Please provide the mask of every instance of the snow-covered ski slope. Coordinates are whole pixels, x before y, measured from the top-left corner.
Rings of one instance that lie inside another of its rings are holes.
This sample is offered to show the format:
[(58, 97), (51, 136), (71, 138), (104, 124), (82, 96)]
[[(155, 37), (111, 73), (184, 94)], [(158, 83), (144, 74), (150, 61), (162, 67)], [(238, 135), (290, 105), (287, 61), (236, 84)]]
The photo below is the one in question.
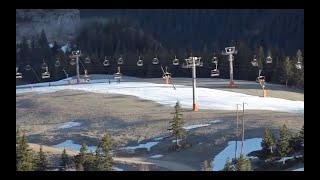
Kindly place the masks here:
[[(179, 101), (183, 108), (192, 108), (192, 86), (176, 85), (175, 84), (176, 90), (173, 89), (172, 85), (143, 82), (134, 82), (134, 77), (125, 77), (120, 84), (116, 83), (112, 78), (110, 85), (106, 75), (103, 79), (99, 79), (91, 80), (89, 83), (76, 85), (75, 80), (70, 78), (73, 82), (74, 85), (67, 85), (66, 79), (49, 83), (42, 83), (32, 84), (33, 88), (29, 85), (16, 86), (16, 93), (38, 92), (39, 93), (49, 93), (64, 90), (79, 90), (97, 93), (111, 93), (135, 96), (139, 98), (154, 101), (163, 105), (174, 106), (177, 101)], [(304, 101), (295, 101), (278, 98), (253, 96), (244, 94), (207, 88), (197, 88), (197, 99), (200, 109), (229, 110), (236, 110), (236, 104), (241, 104), (244, 102), (248, 104), (244, 107), (248, 110), (266, 110), (297, 113), (304, 113)]]

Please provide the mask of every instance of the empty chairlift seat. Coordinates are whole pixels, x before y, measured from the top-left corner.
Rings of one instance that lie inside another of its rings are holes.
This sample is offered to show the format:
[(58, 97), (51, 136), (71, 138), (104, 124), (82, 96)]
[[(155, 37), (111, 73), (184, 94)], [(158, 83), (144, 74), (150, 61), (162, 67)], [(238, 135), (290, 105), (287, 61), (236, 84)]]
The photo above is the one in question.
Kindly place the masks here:
[(20, 67), (16, 67), (16, 79), (21, 79), (22, 77), (22, 73), (18, 72), (19, 68)]
[(265, 76), (262, 76), (261, 74), (262, 70), (259, 70), (259, 74), (257, 78), (256, 79), (257, 84), (258, 83), (262, 83), (265, 82)]
[(211, 77), (218, 77), (220, 75), (220, 71), (218, 69), (218, 61), (216, 57), (214, 57), (212, 61), (215, 65), (215, 69), (211, 70)]
[(159, 61), (157, 57), (155, 57), (154, 59), (153, 57), (152, 64), (157, 65), (155, 64), (159, 64)]
[(70, 65), (75, 65), (76, 63), (76, 59), (72, 58), (70, 61)]
[(212, 63), (217, 64), (218, 62), (217, 57), (213, 57), (212, 62)]
[(176, 58), (176, 55), (173, 61), (173, 65), (179, 65), (179, 59)]
[(217, 77), (221, 74), (220, 73), (218, 69), (213, 69), (215, 70), (211, 70), (211, 77)]
[(88, 74), (87, 70), (84, 70), (84, 74), (85, 72), (84, 76), (84, 80), (85, 82), (89, 82), (90, 80), (90, 76)]
[(120, 57), (117, 62), (119, 64), (117, 65), (122, 65), (124, 62), (122, 57)]
[(50, 74), (48, 70), (48, 67), (46, 67), (46, 69), (44, 73), (42, 73), (42, 79), (46, 79), (50, 78)]
[(57, 59), (55, 63), (55, 67), (60, 67), (61, 64), (59, 60)]
[(258, 67), (258, 63), (256, 58), (254, 58), (251, 62), (252, 66), (257, 67)]
[(88, 57), (85, 58), (85, 63), (87, 64), (91, 63), (91, 59)]
[(107, 58), (106, 60), (106, 56), (104, 61), (103, 62), (104, 67), (105, 66), (109, 66), (110, 64), (109, 60)]
[(271, 56), (269, 56), (266, 58), (266, 62), (267, 64), (271, 64), (272, 63), (272, 59)]
[(139, 60), (137, 62), (137, 66), (143, 66), (143, 61), (142, 58), (141, 60), (139, 56)]
[(122, 73), (120, 71), (120, 67), (118, 67), (118, 72), (114, 74), (114, 78), (117, 79), (121, 79), (122, 77)]
[(302, 67), (301, 62), (297, 62), (295, 65), (296, 69), (299, 69), (299, 71)]
[(49, 67), (48, 66), (44, 61), (41, 67), (44, 71), (45, 70)]
[(23, 68), (27, 71), (28, 71), (32, 70), (32, 66), (28, 64), (29, 65), (27, 65)]

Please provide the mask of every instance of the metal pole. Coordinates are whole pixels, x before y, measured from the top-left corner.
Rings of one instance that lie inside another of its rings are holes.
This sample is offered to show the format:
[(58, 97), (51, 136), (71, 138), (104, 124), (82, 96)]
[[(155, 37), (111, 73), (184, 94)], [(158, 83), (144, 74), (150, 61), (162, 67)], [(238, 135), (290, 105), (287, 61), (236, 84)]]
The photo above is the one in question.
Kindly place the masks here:
[(234, 55), (230, 54), (229, 55), (230, 70), (230, 85), (233, 85), (233, 57), (232, 56)]
[(237, 104), (237, 112), (236, 127), (236, 139), (235, 154), (235, 161), (237, 158), (236, 154), (237, 152), (237, 143), (239, 134), (238, 129), (238, 122), (239, 118), (238, 113), (239, 115), (238, 110), (238, 105), (240, 104)]
[(244, 140), (244, 104), (245, 104), (243, 101), (243, 109), (242, 122), (242, 140), (241, 149), (241, 153), (242, 155)]
[(198, 105), (196, 103), (196, 66), (195, 61), (196, 57), (191, 57), (192, 59), (192, 73), (193, 89), (193, 111), (198, 111)]
[(79, 66), (79, 55), (76, 55), (76, 62), (77, 68), (76, 69), (77, 73), (76, 71), (77, 75), (77, 84), (80, 84), (80, 79)]

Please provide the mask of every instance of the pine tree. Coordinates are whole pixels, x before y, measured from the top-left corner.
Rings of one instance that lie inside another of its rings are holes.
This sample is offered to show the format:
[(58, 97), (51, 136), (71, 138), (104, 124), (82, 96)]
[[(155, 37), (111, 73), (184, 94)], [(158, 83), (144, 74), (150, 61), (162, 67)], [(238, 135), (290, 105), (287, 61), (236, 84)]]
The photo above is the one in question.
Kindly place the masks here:
[(181, 111), (181, 107), (179, 101), (178, 101), (175, 106), (175, 108), (174, 117), (172, 121), (170, 121), (170, 125), (171, 127), (167, 130), (171, 131), (171, 136), (176, 137), (176, 144), (179, 148), (180, 147), (179, 140), (180, 139), (184, 138), (186, 133), (184, 128), (183, 130), (183, 128), (184, 120), (183, 122)]
[(20, 45), (20, 49), (19, 56), (22, 62), (25, 62), (31, 60), (29, 59), (30, 57), (30, 49), (29, 45), (27, 41), (27, 39), (24, 35), (22, 38), (22, 41)]
[(85, 164), (87, 156), (87, 147), (85, 143), (82, 143), (80, 150), (80, 153), (79, 154), (75, 156), (75, 160), (76, 168), (77, 169), (79, 170), (83, 168), (84, 171), (85, 169), (84, 164)]
[(293, 73), (293, 66), (291, 62), (289, 57), (286, 57), (283, 63), (282, 67), (283, 73), (282, 77), (285, 82), (287, 88), (288, 82), (292, 77)]
[(40, 145), (40, 149), (38, 155), (36, 167), (37, 171), (45, 171), (47, 168), (48, 163), (46, 157), (45, 153), (43, 151), (42, 145)]
[(33, 154), (31, 150), (28, 145), (27, 140), (25, 136), (26, 135), (23, 135), (20, 142), (17, 146), (16, 151), (16, 167), (17, 171), (30, 171), (34, 170), (34, 159)]
[(16, 166), (18, 164), (20, 152), (19, 149), (19, 145), (20, 147), (22, 136), (21, 138), (21, 133), (19, 128), (17, 128), (16, 131)]
[(277, 147), (279, 155), (282, 157), (286, 156), (288, 151), (289, 143), (289, 134), (287, 126), (284, 124), (280, 130), (280, 138), (278, 143), (278, 147)]
[(105, 132), (105, 134), (102, 139), (101, 141), (101, 145), (100, 143), (103, 153), (105, 154), (109, 154), (109, 153), (112, 148), (112, 144), (111, 135), (107, 132)]
[(249, 70), (248, 72), (249, 64), (248, 59), (252, 58), (251, 57), (251, 53), (249, 49), (246, 44), (242, 41), (240, 41), (237, 50), (238, 48), (238, 53), (236, 57), (234, 57), (238, 60), (234, 61), (236, 67), (238, 64), (239, 68), (238, 67), (239, 71), (235, 71), (234, 73), (239, 73), (239, 79), (248, 80), (249, 76)]
[(42, 48), (49, 47), (48, 41), (44, 30), (42, 28), (42, 30), (39, 37), (38, 42), (39, 47)]
[(304, 125), (303, 125), (299, 133), (299, 138), (304, 141)]
[(83, 165), (83, 170), (86, 171), (97, 171), (96, 155), (91, 152), (86, 154), (86, 158)]
[(20, 144), (21, 138), (21, 133), (19, 128), (17, 128), (16, 131), (16, 144)]
[(112, 170), (112, 157), (110, 153), (110, 151), (112, 147), (112, 143), (110, 134), (107, 132), (106, 132), (100, 143), (100, 144), (96, 150), (96, 156), (95, 160), (96, 160), (95, 164), (96, 166), (96, 170), (101, 171), (108, 171)]
[(109, 164), (107, 163), (105, 158), (104, 155), (103, 151), (101, 147), (98, 147), (96, 150), (95, 154), (95, 158), (94, 163), (95, 171), (107, 171), (107, 170), (109, 166)]
[(301, 69), (292, 68), (294, 69), (293, 74), (293, 78), (295, 82), (295, 85), (299, 87), (303, 87), (304, 85), (304, 71), (303, 60), (302, 53), (300, 49), (298, 49), (296, 53), (295, 62), (300, 62), (301, 64)]
[(39, 52), (39, 54), (41, 58), (41, 60), (44, 58), (48, 64), (52, 64), (52, 62), (50, 61), (52, 57), (52, 53), (50, 48), (49, 45), (46, 35), (44, 30), (42, 30), (38, 40)]
[(234, 169), (234, 165), (233, 165), (231, 160), (228, 158), (227, 158), (223, 171), (232, 171), (236, 170)]
[(242, 154), (240, 154), (240, 156), (237, 161), (236, 164), (236, 171), (251, 171), (251, 163), (249, 159), (245, 158), (246, 157)]
[(261, 143), (261, 145), (263, 149), (263, 150), (267, 151), (270, 150), (270, 153), (273, 153), (273, 149), (276, 144), (276, 141), (273, 134), (271, 133), (269, 129), (266, 129), (264, 133), (264, 135), (263, 139)]
[(66, 149), (64, 149), (61, 155), (61, 166), (65, 169), (66, 169), (69, 163), (69, 157), (66, 152)]

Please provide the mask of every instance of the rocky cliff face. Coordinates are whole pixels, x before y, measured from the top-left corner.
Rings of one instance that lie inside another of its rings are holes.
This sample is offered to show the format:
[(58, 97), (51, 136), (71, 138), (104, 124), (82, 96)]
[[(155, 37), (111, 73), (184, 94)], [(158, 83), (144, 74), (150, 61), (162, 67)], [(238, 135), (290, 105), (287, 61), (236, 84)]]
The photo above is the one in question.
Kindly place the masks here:
[(80, 22), (80, 11), (75, 9), (16, 9), (16, 43), (21, 41), (23, 36), (26, 36), (28, 40), (33, 36), (40, 34), (41, 30), (43, 29), (47, 36), (49, 42), (55, 41), (60, 42), (65, 42), (69, 40), (74, 36), (76, 29)]

